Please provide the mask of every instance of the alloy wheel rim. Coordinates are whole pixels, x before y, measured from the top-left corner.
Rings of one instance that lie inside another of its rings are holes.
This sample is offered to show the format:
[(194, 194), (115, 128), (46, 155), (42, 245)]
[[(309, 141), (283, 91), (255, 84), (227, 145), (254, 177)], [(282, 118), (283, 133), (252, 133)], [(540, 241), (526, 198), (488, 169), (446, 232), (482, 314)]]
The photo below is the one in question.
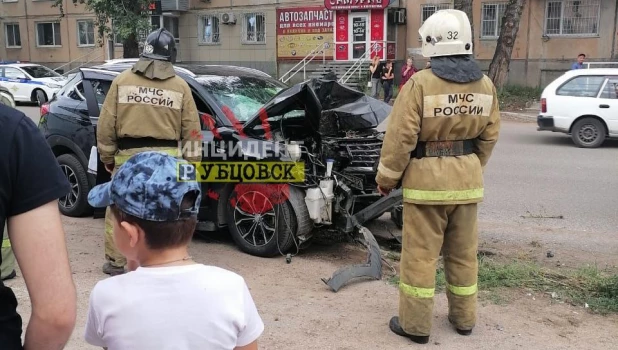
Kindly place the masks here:
[(258, 247), (266, 245), (272, 240), (275, 235), (276, 220), (275, 207), (268, 197), (260, 192), (254, 191), (250, 191), (238, 196), (234, 211), (234, 222), (241, 236), (245, 241), (253, 246)]
[(75, 173), (69, 166), (65, 165), (60, 165), (61, 169), (65, 175), (70, 185), (71, 189), (69, 193), (63, 197), (59, 198), (59, 202), (62, 207), (66, 209), (70, 209), (74, 207), (78, 200), (80, 192), (79, 186), (79, 182)]

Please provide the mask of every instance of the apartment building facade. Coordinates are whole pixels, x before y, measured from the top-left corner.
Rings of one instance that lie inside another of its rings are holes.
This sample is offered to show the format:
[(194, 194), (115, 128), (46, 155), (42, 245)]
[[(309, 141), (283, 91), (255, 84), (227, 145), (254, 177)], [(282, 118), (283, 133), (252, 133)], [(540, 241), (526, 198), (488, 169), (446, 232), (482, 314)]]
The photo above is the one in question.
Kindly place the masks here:
[[(256, 68), (280, 77), (309, 54), (314, 53), (313, 66), (328, 61), (355, 61), (373, 47), (382, 58), (395, 60), (397, 69), (411, 55), (416, 65), (423, 66), (426, 60), (420, 55), (418, 29), (429, 16), (439, 9), (453, 7), (452, 0), (271, 0), (161, 0), (163, 14), (150, 17), (153, 28), (164, 26), (175, 35), (179, 51), (178, 60), (187, 64), (230, 64)], [(586, 53), (588, 61), (609, 61), (618, 56), (616, 23), (618, 7), (615, 0), (528, 0), (522, 15), (518, 36), (513, 51), (508, 83), (531, 86), (543, 86), (570, 67), (579, 53)], [(1, 0), (0, 19), (0, 61), (31, 61), (66, 70), (116, 57), (122, 57), (122, 44), (106, 38), (99, 40), (93, 17), (81, 4), (76, 6), (69, 0), (65, 0), (65, 17), (60, 17), (58, 8), (51, 7), (53, 0)], [(506, 0), (476, 0), (473, 6), (473, 19), (475, 35), (475, 56), (486, 70), (494, 53)]]

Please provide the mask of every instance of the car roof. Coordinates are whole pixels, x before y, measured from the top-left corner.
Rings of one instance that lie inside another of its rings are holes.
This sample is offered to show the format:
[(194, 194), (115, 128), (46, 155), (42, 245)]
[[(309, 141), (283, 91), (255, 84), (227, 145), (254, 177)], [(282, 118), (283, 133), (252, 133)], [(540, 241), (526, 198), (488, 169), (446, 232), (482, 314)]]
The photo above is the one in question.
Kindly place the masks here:
[[(247, 67), (224, 65), (187, 65), (179, 64), (174, 67), (186, 69), (191, 72), (200, 75), (214, 75), (214, 74), (222, 76), (238, 76), (240, 72), (250, 74), (250, 73), (266, 77), (272, 77), (264, 72), (257, 69)], [(112, 66), (119, 65), (117, 66), (133, 64), (139, 60), (139, 58), (122, 58), (116, 59), (106, 60), (103, 66)], [(199, 70), (200, 72), (195, 72), (195, 70)]]
[(37, 66), (41, 66), (40, 64), (30, 63), (6, 63), (0, 62), (0, 65), (4, 66), (19, 67)]
[(587, 68), (583, 69), (580, 69), (570, 70), (564, 73), (567, 76), (591, 75), (618, 75), (618, 68)]
[[(133, 66), (136, 61), (130, 61), (126, 61), (112, 62), (108, 62), (100, 65), (96, 65), (89, 68), (104, 70), (119, 72), (122, 72), (133, 67)], [(181, 67), (174, 66), (176, 72), (183, 73), (190, 76), (194, 77), (195, 75), (194, 73)]]
[[(277, 80), (266, 73), (253, 68), (225, 65), (173, 65), (176, 72), (195, 78), (206, 76), (235, 76), (248, 77), (263, 78), (271, 80)], [(104, 64), (93, 66), (89, 68), (90, 70), (107, 71), (120, 73), (128, 69), (132, 68), (137, 59), (120, 59), (115, 62), (109, 61)]]

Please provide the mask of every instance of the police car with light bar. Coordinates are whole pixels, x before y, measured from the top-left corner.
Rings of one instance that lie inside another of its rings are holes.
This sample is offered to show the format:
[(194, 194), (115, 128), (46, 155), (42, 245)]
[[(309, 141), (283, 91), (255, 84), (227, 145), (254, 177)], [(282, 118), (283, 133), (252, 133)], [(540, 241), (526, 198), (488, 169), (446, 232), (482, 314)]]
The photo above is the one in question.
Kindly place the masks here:
[(16, 102), (36, 102), (40, 104), (44, 103), (50, 100), (57, 91), (68, 81), (66, 77), (42, 65), (31, 63), (7, 62), (0, 62), (0, 85), (10, 91)]

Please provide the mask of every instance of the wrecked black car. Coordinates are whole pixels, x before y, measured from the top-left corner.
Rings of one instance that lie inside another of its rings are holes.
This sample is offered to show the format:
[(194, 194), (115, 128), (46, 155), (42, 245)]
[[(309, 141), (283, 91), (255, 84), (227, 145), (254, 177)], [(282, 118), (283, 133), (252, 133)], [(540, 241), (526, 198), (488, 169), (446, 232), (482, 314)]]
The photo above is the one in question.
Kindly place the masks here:
[[(267, 257), (294, 252), (307, 246), (318, 229), (334, 230), (350, 234), (361, 229), (363, 223), (400, 208), (401, 192), (394, 191), (389, 197), (381, 197), (376, 188), (375, 177), (383, 136), (376, 128), (390, 113), (389, 105), (340, 84), (333, 79), (315, 80), (288, 87), (262, 72), (246, 68), (225, 66), (178, 66), (175, 70), (190, 86), (201, 117), (205, 162), (261, 161), (266, 160), (304, 162), (304, 182), (276, 183), (202, 182), (203, 198), (199, 216), (198, 230), (202, 235), (226, 229), (241, 250), (252, 255)], [(81, 69), (49, 102), (41, 106), (40, 129), (44, 134), (73, 187), (71, 193), (59, 200), (60, 211), (66, 216), (104, 215), (87, 206), (87, 194), (94, 185), (108, 181), (109, 175), (99, 160), (94, 171), (88, 171), (89, 156), (96, 141), (96, 127), (100, 109), (112, 80), (121, 72), (131, 67), (131, 63), (117, 63)]]

